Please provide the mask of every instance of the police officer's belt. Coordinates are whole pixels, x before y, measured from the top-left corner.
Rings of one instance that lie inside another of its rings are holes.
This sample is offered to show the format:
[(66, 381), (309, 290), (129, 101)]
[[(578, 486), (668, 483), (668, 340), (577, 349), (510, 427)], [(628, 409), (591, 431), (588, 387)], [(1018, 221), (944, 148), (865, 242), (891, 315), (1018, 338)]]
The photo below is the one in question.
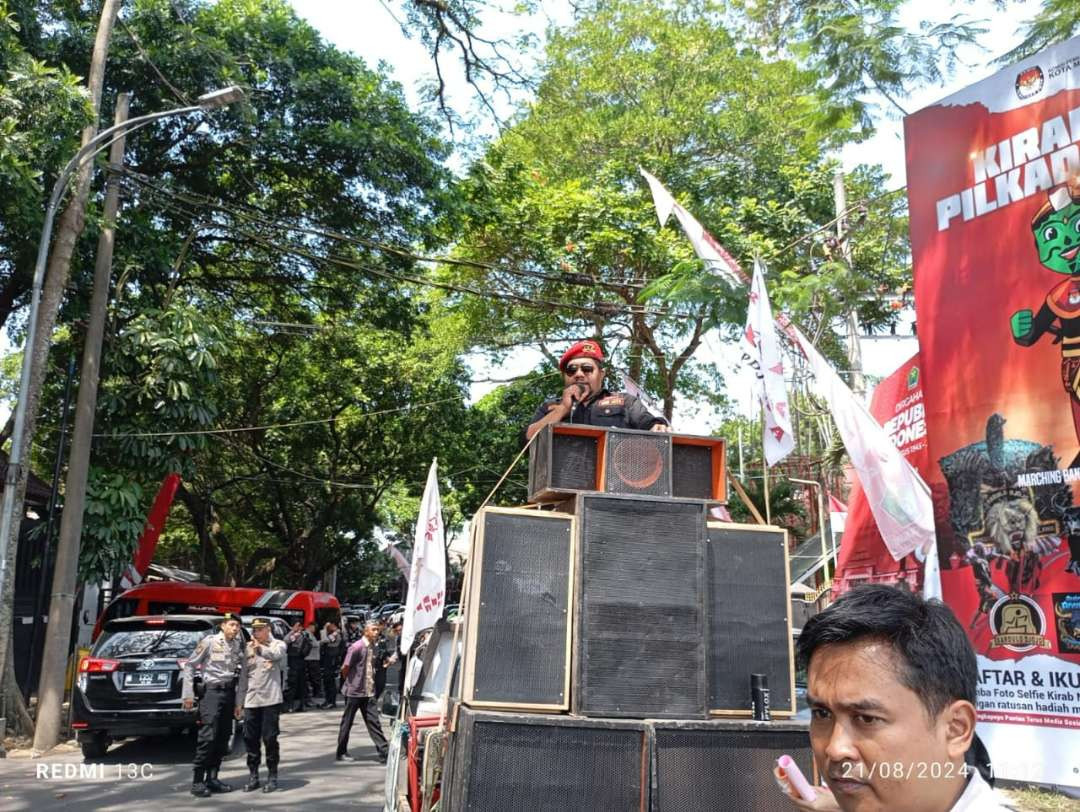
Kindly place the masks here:
[(235, 680), (228, 680), (230, 681), (207, 683), (205, 686), (207, 690), (225, 691), (233, 689), (235, 685)]

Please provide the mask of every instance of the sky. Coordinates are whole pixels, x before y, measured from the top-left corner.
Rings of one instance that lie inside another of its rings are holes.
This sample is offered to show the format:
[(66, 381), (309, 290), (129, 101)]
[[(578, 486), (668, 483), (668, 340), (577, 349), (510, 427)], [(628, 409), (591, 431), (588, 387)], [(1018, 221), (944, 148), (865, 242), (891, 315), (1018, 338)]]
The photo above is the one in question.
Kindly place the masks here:
[[(393, 77), (401, 83), (411, 104), (418, 106), (422, 97), (420, 87), (434, 76), (430, 59), (420, 43), (405, 37), (391, 12), (397, 4), (372, 0), (357, 4), (336, 0), (292, 0), (294, 8), (337, 47), (357, 54), (370, 64), (383, 62)], [(1038, 3), (1011, 2), (1002, 10), (988, 0), (969, 2), (948, 2), (944, 0), (912, 0), (903, 7), (901, 21), (909, 30), (918, 31), (922, 25), (946, 21), (957, 13), (982, 22), (987, 31), (979, 39), (980, 48), (968, 47), (958, 51), (959, 66), (943, 85), (921, 88), (901, 101), (910, 114), (996, 71), (989, 63), (1019, 42), (1017, 21), (1032, 15)], [(883, 103), (876, 118), (877, 133), (865, 142), (845, 147), (839, 157), (847, 171), (861, 163), (880, 163), (890, 176), (889, 189), (903, 187), (905, 180), (901, 113)], [(911, 334), (914, 311), (902, 313), (897, 333), (907, 338), (861, 338), (864, 372), (876, 378), (885, 377), (917, 351), (917, 343)], [(563, 0), (544, 0), (539, 13), (531, 16), (488, 15), (484, 34), (498, 38), (523, 29), (541, 36), (548, 25), (566, 25), (570, 20), (569, 4)], [(749, 394), (750, 378), (739, 368), (737, 348), (726, 344), (714, 333), (707, 339), (698, 357), (719, 363), (739, 411), (748, 414), (753, 407)], [(479, 379), (508, 377), (528, 371), (543, 360), (538, 353), (523, 352), (494, 370), (480, 359), (473, 359), (474, 377)], [(710, 434), (720, 417), (708, 409), (696, 409), (692, 403), (678, 403), (675, 422), (676, 430)], [(465, 110), (472, 96), (460, 70), (447, 70), (451, 103)], [(483, 382), (474, 384), (472, 398), (479, 398), (496, 384)], [(505, 104), (500, 115), (512, 108)]]

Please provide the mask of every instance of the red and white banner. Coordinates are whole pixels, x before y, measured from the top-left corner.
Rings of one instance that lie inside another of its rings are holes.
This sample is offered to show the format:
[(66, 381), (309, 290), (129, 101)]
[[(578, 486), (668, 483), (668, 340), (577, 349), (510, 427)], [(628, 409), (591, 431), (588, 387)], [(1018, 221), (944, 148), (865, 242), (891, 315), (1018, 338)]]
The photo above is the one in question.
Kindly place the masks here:
[[(839, 551), (838, 564), (833, 591), (834, 598), (859, 583), (899, 583), (913, 590), (922, 590), (924, 565), (914, 553), (895, 559), (884, 544), (863, 488), (856, 477), (849, 497), (847, 518)], [(921, 372), (917, 353), (874, 388), (869, 410), (900, 452), (925, 480), (928, 474), (929, 457)]]
[(661, 225), (664, 225), (671, 214), (675, 214), (699, 258), (703, 260), (707, 269), (728, 281), (732, 286), (737, 287), (747, 283), (748, 279), (745, 273), (735, 260), (720, 244), (687, 210), (677, 203), (665, 187), (653, 176), (645, 170), (639, 170), (649, 185)]
[(928, 486), (898, 450), (886, 432), (842, 380), (829, 363), (797, 328), (791, 327), (815, 377), (816, 391), (827, 402), (859, 481), (867, 496), (870, 509), (886, 547), (896, 560), (919, 549), (928, 549), (934, 538), (933, 510)]
[(407, 597), (400, 640), (401, 653), (407, 653), (417, 633), (433, 626), (442, 616), (445, 603), (445, 557), (444, 528), (437, 479), (437, 460), (432, 461), (421, 503), (415, 534)]
[(392, 544), (387, 547), (387, 551), (397, 566), (403, 577), (408, 578), (410, 574), (411, 567), (409, 562), (395, 545)]
[(763, 411), (763, 446), (766, 464), (773, 467), (794, 450), (794, 438), (790, 418), (789, 403), (784, 381), (784, 369), (779, 340), (773, 318), (761, 264), (755, 262), (749, 297), (748, 313), (742, 340), (744, 350), (742, 360), (753, 370), (757, 380), (755, 393)]
[(1056, 45), (905, 118), (910, 227), (930, 464), (928, 478), (934, 497), (942, 595), (967, 630), (979, 662), (979, 730), (999, 777), (1080, 787), (1080, 402), (1080, 121), (1080, 37)]
[[(815, 376), (818, 393), (829, 405), (857, 474), (870, 497), (873, 514), (888, 550), (897, 559), (917, 549), (929, 550), (933, 543), (933, 509), (928, 486), (895, 448), (883, 430), (808, 339), (781, 312), (774, 321), (802, 352)], [(716, 272), (745, 284), (751, 281), (732, 256), (691, 216), (682, 209), (658, 180), (647, 172), (640, 170), (650, 187), (661, 225), (674, 211), (699, 256)]]

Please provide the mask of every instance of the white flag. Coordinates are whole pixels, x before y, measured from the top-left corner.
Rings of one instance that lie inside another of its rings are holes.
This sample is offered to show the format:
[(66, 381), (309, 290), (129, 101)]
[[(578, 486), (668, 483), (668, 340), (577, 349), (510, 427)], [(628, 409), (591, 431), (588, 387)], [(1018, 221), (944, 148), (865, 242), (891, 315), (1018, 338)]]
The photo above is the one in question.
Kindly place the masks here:
[(437, 460), (432, 460), (420, 508), (415, 534), (407, 597), (400, 640), (401, 653), (407, 653), (417, 632), (433, 626), (442, 616), (445, 603), (445, 564), (444, 531), (437, 480)]
[(663, 412), (655, 406), (638, 384), (630, 376), (622, 372), (621, 377), (624, 391), (640, 401), (647, 411), (658, 417), (663, 417)]
[(751, 367), (757, 378), (756, 395), (763, 408), (763, 447), (767, 465), (774, 466), (794, 450), (794, 438), (790, 418), (789, 403), (784, 381), (784, 370), (779, 340), (772, 315), (761, 264), (756, 262), (751, 286), (746, 324), (742, 340), (744, 349), (742, 360)]
[(691, 214), (675, 201), (673, 197), (659, 181), (643, 169), (639, 169), (649, 185), (661, 225), (664, 225), (671, 213), (675, 214), (699, 258), (703, 260), (707, 268), (737, 287), (746, 282), (745, 275), (735, 260)]
[(919, 548), (926, 548), (934, 537), (933, 510), (929, 487), (894, 445), (885, 431), (805, 336), (792, 325), (788, 325), (788, 334), (794, 336), (801, 348), (815, 377), (817, 393), (827, 402), (868, 502), (885, 545), (894, 559), (899, 560)]
[[(918, 548), (929, 549), (935, 541), (932, 504), (928, 486), (890, 441), (883, 429), (809, 341), (780, 313), (775, 321), (802, 351), (815, 375), (819, 393), (828, 403), (856, 472), (865, 492), (880, 533), (891, 555), (898, 560)], [(678, 205), (656, 178), (641, 169), (650, 186), (661, 223), (674, 211), (695, 249), (710, 269), (728, 279), (745, 284), (750, 280), (737, 262), (693, 217)]]

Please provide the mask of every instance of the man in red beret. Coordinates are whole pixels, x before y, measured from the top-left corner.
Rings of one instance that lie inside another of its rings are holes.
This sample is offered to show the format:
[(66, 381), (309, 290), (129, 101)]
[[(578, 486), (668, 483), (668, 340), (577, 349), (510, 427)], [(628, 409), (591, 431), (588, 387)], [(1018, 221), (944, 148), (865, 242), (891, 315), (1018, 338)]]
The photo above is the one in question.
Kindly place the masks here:
[(598, 341), (587, 339), (576, 343), (567, 350), (560, 359), (560, 370), (563, 376), (564, 388), (561, 397), (549, 398), (538, 408), (525, 432), (525, 439), (529, 440), (546, 425), (564, 422), (619, 428), (670, 432), (670, 426), (666, 420), (651, 413), (638, 398), (626, 393), (612, 393), (603, 387), (603, 351)]

